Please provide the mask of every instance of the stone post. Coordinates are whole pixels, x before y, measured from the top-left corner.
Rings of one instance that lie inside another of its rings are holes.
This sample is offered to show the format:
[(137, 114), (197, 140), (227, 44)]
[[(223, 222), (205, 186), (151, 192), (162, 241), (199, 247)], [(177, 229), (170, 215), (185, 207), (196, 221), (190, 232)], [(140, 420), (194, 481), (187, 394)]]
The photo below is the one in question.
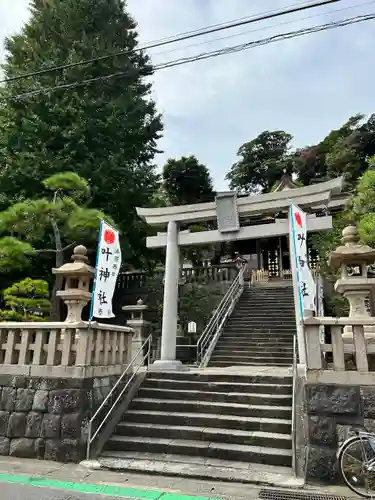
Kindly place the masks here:
[[(149, 307), (143, 303), (142, 299), (139, 299), (136, 305), (123, 306), (122, 309), (124, 311), (130, 312), (131, 318), (127, 321), (127, 325), (133, 329), (135, 333), (132, 339), (132, 352), (131, 359), (134, 359), (149, 334), (150, 322), (144, 319), (144, 314)], [(135, 368), (140, 362), (141, 364), (144, 354), (141, 350), (138, 355), (137, 360), (133, 363)], [(151, 353), (151, 345), (150, 347), (150, 355)]]
[(72, 259), (73, 262), (67, 263), (59, 268), (52, 270), (53, 274), (62, 276), (65, 280), (65, 289), (57, 292), (57, 296), (63, 300), (67, 307), (67, 315), (65, 322), (70, 323), (74, 323), (82, 321), (82, 310), (91, 299), (91, 292), (89, 292), (90, 283), (95, 273), (95, 269), (88, 265), (87, 251), (86, 247), (79, 245), (74, 248)]
[[(347, 226), (342, 233), (342, 242), (343, 244), (330, 253), (328, 264), (331, 266), (340, 268), (341, 276), (335, 283), (335, 290), (342, 295), (348, 300), (350, 308), (349, 317), (367, 320), (371, 314), (366, 305), (375, 284), (375, 278), (369, 278), (367, 272), (367, 267), (375, 262), (375, 250), (366, 245), (359, 244), (359, 236), (356, 226)], [(364, 332), (367, 343), (375, 343), (375, 331), (374, 327), (364, 325)], [(345, 343), (353, 344), (353, 334), (351, 326), (345, 326), (343, 334), (343, 338)], [(375, 360), (370, 361), (375, 355), (369, 355), (369, 364), (373, 365)]]

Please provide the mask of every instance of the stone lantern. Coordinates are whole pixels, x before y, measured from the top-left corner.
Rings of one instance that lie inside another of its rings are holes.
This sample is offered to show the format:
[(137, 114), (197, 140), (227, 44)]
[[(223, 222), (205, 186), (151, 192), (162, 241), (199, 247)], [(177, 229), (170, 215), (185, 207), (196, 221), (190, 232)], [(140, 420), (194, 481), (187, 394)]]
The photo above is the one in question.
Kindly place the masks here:
[(91, 299), (91, 292), (89, 292), (90, 283), (93, 278), (96, 270), (88, 264), (87, 250), (85, 246), (79, 245), (74, 248), (72, 259), (73, 262), (67, 263), (56, 269), (52, 270), (53, 274), (62, 276), (65, 280), (65, 285), (64, 289), (57, 292), (57, 296), (63, 300), (67, 307), (67, 316), (64, 322), (73, 323), (82, 321), (82, 310)]
[[(330, 253), (328, 264), (333, 267), (340, 267), (341, 273), (341, 277), (335, 282), (335, 290), (342, 295), (348, 300), (350, 307), (349, 317), (367, 319), (371, 314), (367, 306), (372, 290), (375, 284), (375, 278), (368, 278), (368, 266), (375, 262), (375, 250), (366, 245), (359, 244), (359, 236), (356, 226), (347, 226), (342, 233), (342, 242), (343, 244)], [(374, 327), (366, 325), (364, 329), (365, 338), (372, 342), (375, 342), (375, 331)], [(345, 326), (343, 336), (344, 342), (352, 342), (352, 326)]]
[[(148, 308), (148, 306), (144, 304), (142, 299), (139, 299), (136, 305), (123, 306), (122, 310), (130, 313), (131, 317), (127, 322), (127, 326), (131, 327), (135, 332), (132, 339), (132, 358), (134, 358), (141, 347), (143, 343), (146, 339), (148, 335), (148, 331), (150, 326), (150, 322), (144, 319), (144, 315)], [(143, 353), (139, 353), (139, 360), (136, 362), (141, 362), (143, 357)]]

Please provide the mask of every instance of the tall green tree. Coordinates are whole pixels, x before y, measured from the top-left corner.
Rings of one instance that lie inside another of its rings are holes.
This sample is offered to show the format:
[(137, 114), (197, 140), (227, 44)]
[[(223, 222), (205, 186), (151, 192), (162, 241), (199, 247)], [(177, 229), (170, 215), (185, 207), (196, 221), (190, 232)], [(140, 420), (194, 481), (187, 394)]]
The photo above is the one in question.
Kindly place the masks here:
[[(0, 182), (2, 192), (8, 203), (43, 196), (45, 191), (43, 180), (59, 172), (74, 171), (89, 182), (91, 187), (91, 206), (103, 210), (118, 222), (121, 230), (124, 259), (136, 261), (144, 251), (145, 225), (136, 218), (135, 206), (146, 205), (154, 192), (157, 179), (153, 159), (158, 150), (156, 144), (162, 130), (161, 119), (150, 96), (151, 86), (144, 78), (153, 72), (148, 56), (139, 48), (135, 22), (126, 10), (126, 2), (122, 0), (32, 0), (31, 5), (31, 16), (21, 33), (6, 41), (7, 57), (4, 69), (7, 78), (53, 66), (77, 62), (108, 54), (122, 54), (58, 71), (49, 72), (7, 83), (2, 92), (3, 97), (9, 98), (31, 90), (73, 84), (70, 88), (50, 91), (42, 94), (4, 101), (0, 107)], [(84, 82), (90, 79), (98, 79), (89, 84)], [(117, 77), (107, 78), (117, 73)]]
[(191, 156), (178, 159), (170, 158), (164, 166), (162, 175), (163, 177), (163, 188), (171, 204), (183, 205), (204, 202), (213, 201), (215, 194), (213, 187), (213, 182), (209, 171), (207, 167), (199, 162), (195, 156)]
[(332, 178), (344, 175), (347, 181), (354, 186), (356, 181), (368, 168), (368, 157), (375, 153), (375, 115), (373, 115), (365, 122), (365, 116), (361, 114), (357, 114), (352, 117), (338, 129), (333, 130), (318, 144), (301, 149), (296, 152), (294, 159), (294, 170), (297, 175), (299, 180), (306, 186), (315, 180), (320, 179)]
[(327, 262), (329, 253), (340, 244), (343, 229), (349, 224), (353, 224), (357, 225), (362, 242), (375, 247), (375, 156), (368, 160), (367, 165), (368, 169), (357, 181), (355, 192), (351, 197), (345, 210), (341, 213), (333, 216), (333, 227), (331, 231), (327, 231), (314, 233), (311, 237), (312, 243), (317, 252), (320, 257), (320, 262), (323, 273), (329, 275), (337, 273), (328, 267)]
[[(0, 233), (11, 234), (13, 239), (19, 245), (26, 245), (24, 257), (35, 255), (41, 256), (45, 255), (54, 256), (53, 265), (57, 268), (64, 264), (66, 253), (74, 246), (81, 243), (87, 246), (94, 246), (97, 239), (100, 218), (109, 220), (102, 211), (86, 207), (86, 203), (90, 196), (90, 189), (87, 181), (72, 172), (65, 172), (50, 177), (42, 183), (49, 192), (51, 196), (37, 199), (28, 199), (14, 204), (0, 214)], [(62, 283), (61, 277), (57, 275), (52, 292), (52, 308), (51, 319), (56, 321), (60, 320), (60, 301), (56, 296), (56, 292), (61, 289)], [(0, 238), (0, 252), (1, 244), (7, 238)], [(20, 253), (18, 246), (16, 253)]]
[(369, 157), (375, 154), (375, 113), (364, 123), (351, 132), (347, 137), (341, 137), (336, 143), (326, 158), (328, 176), (332, 177), (344, 175), (347, 181), (354, 185), (358, 178), (367, 170)]
[(275, 131), (264, 131), (256, 138), (242, 145), (239, 149), (237, 154), (240, 158), (237, 162), (233, 164), (226, 177), (229, 182), (230, 188), (236, 190), (250, 193), (265, 192), (269, 192), (274, 184), (279, 180), (284, 172), (291, 174), (293, 170), (293, 163), (289, 154), (289, 150), (292, 136), (284, 131), (277, 130)]

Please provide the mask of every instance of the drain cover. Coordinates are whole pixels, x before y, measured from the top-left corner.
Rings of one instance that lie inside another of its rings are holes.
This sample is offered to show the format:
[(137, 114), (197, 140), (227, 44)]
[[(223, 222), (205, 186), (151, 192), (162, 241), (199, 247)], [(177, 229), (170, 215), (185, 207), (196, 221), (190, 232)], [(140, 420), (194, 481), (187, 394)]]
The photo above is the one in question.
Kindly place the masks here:
[(286, 490), (280, 490), (263, 488), (259, 493), (259, 498), (263, 500), (348, 500), (348, 498), (346, 497), (330, 495), (320, 494), (313, 492), (309, 492)]

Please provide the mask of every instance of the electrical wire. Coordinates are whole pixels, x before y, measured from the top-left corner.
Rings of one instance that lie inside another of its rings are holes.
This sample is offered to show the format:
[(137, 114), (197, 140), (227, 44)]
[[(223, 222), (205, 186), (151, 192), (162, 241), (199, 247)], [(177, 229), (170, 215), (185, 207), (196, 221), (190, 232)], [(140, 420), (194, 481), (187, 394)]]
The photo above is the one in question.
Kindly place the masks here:
[(339, 2), (343, 0), (321, 0), (316, 2), (304, 4), (294, 4), (289, 8), (267, 11), (261, 15), (242, 18), (226, 23), (221, 23), (196, 30), (184, 33), (160, 40), (138, 48), (100, 56), (90, 59), (62, 65), (50, 67), (0, 80), (0, 84), (40, 75), (51, 72), (59, 71), (70, 68), (112, 58), (131, 54), (139, 51), (146, 50), (170, 44), (229, 29), (236, 27), (258, 22), (323, 6)]
[(18, 100), (58, 90), (64, 90), (89, 85), (99, 81), (106, 81), (113, 78), (134, 76), (134, 73), (143, 76), (149, 76), (156, 71), (211, 58), (238, 52), (280, 41), (298, 37), (309, 34), (328, 30), (368, 21), (375, 19), (375, 12), (354, 17), (301, 29), (285, 33), (277, 34), (270, 37), (260, 39), (216, 50), (210, 52), (206, 52), (189, 57), (185, 57), (162, 63), (155, 65), (153, 69), (148, 72), (144, 72), (137, 70), (133, 70), (133, 72), (125, 71), (118, 72), (107, 75), (55, 86), (44, 88), (34, 90), (13, 96), (2, 97), (0, 101), (9, 100)]
[(174, 61), (168, 62), (163, 65), (156, 66), (157, 70), (164, 69), (205, 59), (238, 52), (259, 46), (268, 45), (268, 44), (314, 33), (342, 27), (367, 21), (374, 20), (375, 18), (375, 12), (373, 13), (367, 14), (325, 24), (314, 26), (309, 28), (305, 28), (287, 33), (278, 34), (267, 38), (245, 43), (230, 47), (196, 55), (191, 57), (185, 57)]
[(197, 43), (186, 45), (182, 47), (171, 48), (164, 51), (157, 52), (152, 54), (152, 57), (160, 55), (167, 54), (200, 46), (218, 42), (219, 41), (231, 39), (250, 34), (267, 30), (274, 28), (292, 24), (297, 23), (315, 18), (359, 8), (362, 7), (375, 4), (375, 0), (371, 0), (358, 4), (349, 6), (338, 9), (334, 9), (311, 15), (269, 25), (260, 27), (221, 37), (214, 38), (209, 40), (202, 41)]

